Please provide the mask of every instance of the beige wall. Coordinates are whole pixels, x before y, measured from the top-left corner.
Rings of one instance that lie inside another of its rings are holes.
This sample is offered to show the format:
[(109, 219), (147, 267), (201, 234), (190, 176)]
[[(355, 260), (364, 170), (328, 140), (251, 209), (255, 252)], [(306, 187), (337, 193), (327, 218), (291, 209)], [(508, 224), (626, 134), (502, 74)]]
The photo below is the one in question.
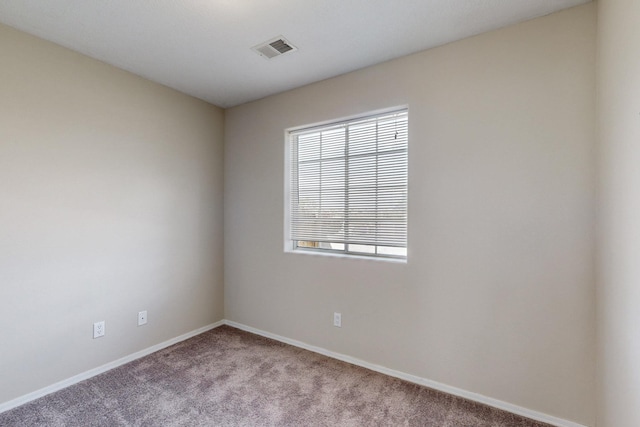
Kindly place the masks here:
[[(223, 113), (220, 109), (5, 26), (0, 26), (0, 305), (0, 403), (206, 325), (223, 318), (223, 278), (222, 269)], [(92, 322), (106, 319), (106, 337), (92, 340)], [(137, 311), (147, 309), (149, 322), (145, 327), (136, 327)]]
[[(225, 126), (225, 312), (228, 319), (395, 369), (587, 425), (594, 425), (595, 284), (593, 267), (594, 255), (595, 36), (596, 5), (590, 4), (454, 43), (227, 110)], [(405, 264), (283, 253), (284, 129), (408, 103), (410, 110), (409, 261)], [(342, 312), (343, 328), (332, 328), (332, 312)]]
[(637, 23), (640, 16), (640, 3), (636, 0), (600, 0), (598, 8), (598, 104), (600, 155), (599, 171), (601, 186), (599, 205), (601, 222), (599, 251), (601, 263), (598, 291), (598, 345), (600, 389), (598, 419), (598, 427), (640, 427), (640, 54), (640, 28)]

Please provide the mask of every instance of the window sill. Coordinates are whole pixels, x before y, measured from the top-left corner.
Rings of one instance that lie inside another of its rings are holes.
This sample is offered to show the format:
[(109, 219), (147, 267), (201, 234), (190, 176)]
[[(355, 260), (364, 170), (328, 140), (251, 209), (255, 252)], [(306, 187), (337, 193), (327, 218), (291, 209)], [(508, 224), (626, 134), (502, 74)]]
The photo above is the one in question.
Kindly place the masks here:
[(284, 250), (285, 254), (312, 256), (317, 256), (334, 258), (351, 259), (378, 262), (388, 262), (398, 264), (407, 264), (407, 259), (405, 258), (379, 257), (353, 254), (349, 254), (311, 250), (297, 249), (295, 250)]

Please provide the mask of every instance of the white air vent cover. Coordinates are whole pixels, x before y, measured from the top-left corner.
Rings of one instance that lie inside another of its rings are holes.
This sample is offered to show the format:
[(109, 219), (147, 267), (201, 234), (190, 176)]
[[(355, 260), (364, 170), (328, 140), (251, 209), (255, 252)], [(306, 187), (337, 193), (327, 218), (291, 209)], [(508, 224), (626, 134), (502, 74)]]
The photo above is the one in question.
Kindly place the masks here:
[(255, 46), (251, 49), (268, 60), (286, 53), (295, 51), (298, 49), (294, 46), (283, 37), (280, 36), (273, 39)]

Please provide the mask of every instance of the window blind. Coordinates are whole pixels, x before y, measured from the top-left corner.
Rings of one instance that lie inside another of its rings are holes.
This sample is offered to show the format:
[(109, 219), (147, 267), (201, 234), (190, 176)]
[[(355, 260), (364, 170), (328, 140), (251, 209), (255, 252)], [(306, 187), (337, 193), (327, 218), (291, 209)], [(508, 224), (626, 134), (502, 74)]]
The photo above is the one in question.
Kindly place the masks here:
[(406, 257), (407, 233), (408, 123), (408, 110), (401, 110), (318, 127), (297, 130), (289, 133), (291, 166), (290, 189), (290, 236), (295, 248), (315, 249), (383, 256)]

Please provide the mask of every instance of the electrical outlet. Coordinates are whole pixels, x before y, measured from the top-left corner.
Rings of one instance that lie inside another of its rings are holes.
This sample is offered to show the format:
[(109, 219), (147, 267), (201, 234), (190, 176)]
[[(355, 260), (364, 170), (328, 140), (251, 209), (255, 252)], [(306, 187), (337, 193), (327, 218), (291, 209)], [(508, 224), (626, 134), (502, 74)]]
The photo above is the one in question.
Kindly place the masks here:
[(105, 335), (105, 321), (101, 321), (93, 324), (93, 339), (97, 338), (102, 337)]
[(146, 310), (144, 311), (140, 311), (138, 314), (138, 327), (147, 323), (147, 312)]
[(341, 313), (334, 312), (333, 323), (334, 326), (337, 327), (341, 327)]

